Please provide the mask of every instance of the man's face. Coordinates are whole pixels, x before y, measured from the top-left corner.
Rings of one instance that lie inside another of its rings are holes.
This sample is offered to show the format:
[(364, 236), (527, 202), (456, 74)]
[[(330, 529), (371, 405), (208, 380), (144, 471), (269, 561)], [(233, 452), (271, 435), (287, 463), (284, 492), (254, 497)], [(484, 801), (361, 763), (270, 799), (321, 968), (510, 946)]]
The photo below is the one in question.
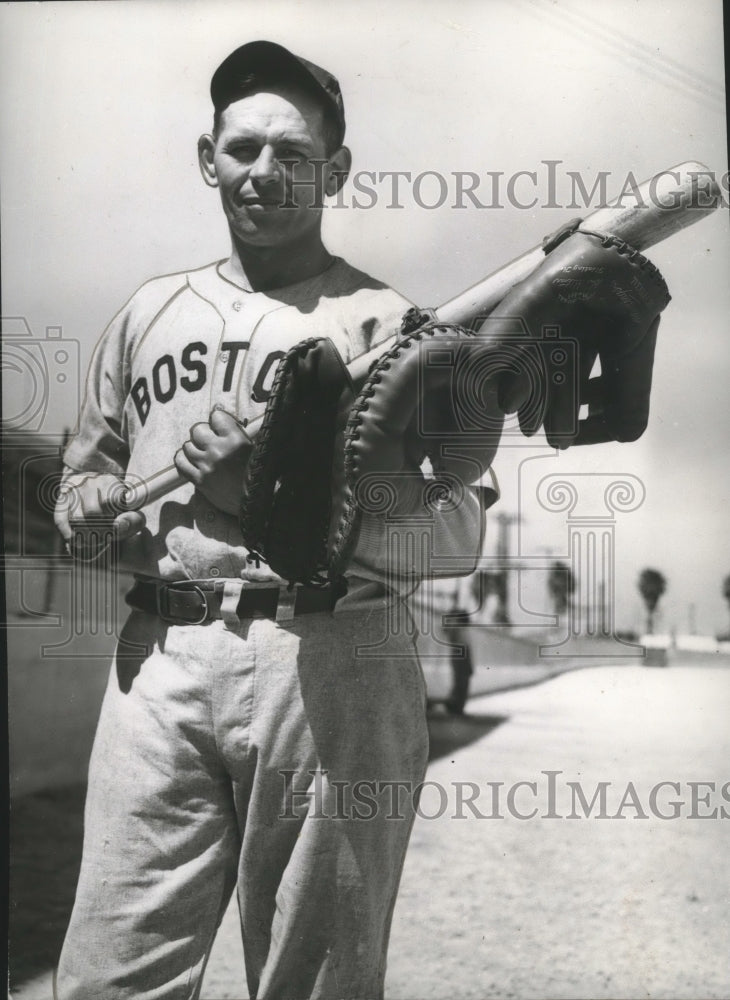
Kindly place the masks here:
[(234, 237), (244, 244), (263, 247), (283, 246), (318, 228), (321, 223), (322, 199), (331, 177), (332, 165), (316, 164), (311, 161), (328, 161), (322, 110), (316, 102), (298, 91), (282, 87), (258, 91), (229, 105), (222, 113), (216, 138), (203, 137), (200, 144), (201, 168), (207, 183), (219, 187), (223, 209)]

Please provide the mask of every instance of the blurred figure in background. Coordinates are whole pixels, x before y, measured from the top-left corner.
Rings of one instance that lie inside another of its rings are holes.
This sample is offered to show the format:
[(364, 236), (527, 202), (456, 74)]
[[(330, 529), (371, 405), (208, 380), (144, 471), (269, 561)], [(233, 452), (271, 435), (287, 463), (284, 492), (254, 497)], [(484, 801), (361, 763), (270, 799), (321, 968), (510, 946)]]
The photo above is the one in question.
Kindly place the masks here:
[(468, 623), (471, 616), (480, 610), (483, 600), (479, 572), (470, 577), (460, 578), (456, 583), (452, 596), (451, 606), (445, 617), (443, 632), (445, 637), (450, 644), (450, 664), (452, 677), (451, 690), (444, 704), (449, 713), (455, 715), (463, 715), (469, 693), (470, 680), (473, 673), (473, 664), (470, 644)]

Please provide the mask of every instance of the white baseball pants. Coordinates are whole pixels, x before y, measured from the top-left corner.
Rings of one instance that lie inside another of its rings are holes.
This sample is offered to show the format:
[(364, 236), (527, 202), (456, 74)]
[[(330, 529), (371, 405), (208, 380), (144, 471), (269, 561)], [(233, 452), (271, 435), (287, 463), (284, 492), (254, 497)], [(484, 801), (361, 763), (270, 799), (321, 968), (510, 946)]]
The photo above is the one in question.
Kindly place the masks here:
[(74, 909), (58, 969), (57, 1000), (190, 1000), (199, 996), (204, 969), (217, 928), (233, 891), (237, 889), (249, 993), (259, 1000), (376, 1000), (382, 996), (390, 921), (414, 814), (413, 792), (423, 779), (427, 756), (424, 682), (411, 638), (388, 634), (387, 613), (379, 611), (302, 615), (286, 626), (259, 617), (230, 630), (220, 620), (203, 626), (170, 626), (143, 612), (134, 612), (125, 626), (124, 641), (148, 647), (133, 658), (116, 656), (102, 710), (90, 766), (82, 866)]

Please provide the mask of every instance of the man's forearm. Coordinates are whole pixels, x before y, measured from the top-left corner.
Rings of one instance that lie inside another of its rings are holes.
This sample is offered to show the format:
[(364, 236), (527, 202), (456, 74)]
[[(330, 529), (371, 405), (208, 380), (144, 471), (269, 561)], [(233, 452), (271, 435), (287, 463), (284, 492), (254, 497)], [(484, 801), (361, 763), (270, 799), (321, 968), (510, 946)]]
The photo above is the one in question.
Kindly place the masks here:
[(357, 544), (352, 557), (352, 564), (365, 566), (399, 589), (430, 578), (466, 576), (474, 571), (481, 553), (486, 519), (481, 487), (465, 487), (457, 494), (434, 500), (436, 480), (418, 480), (414, 478), (411, 486), (399, 490), (397, 500), (385, 514), (365, 509), (362, 515)]

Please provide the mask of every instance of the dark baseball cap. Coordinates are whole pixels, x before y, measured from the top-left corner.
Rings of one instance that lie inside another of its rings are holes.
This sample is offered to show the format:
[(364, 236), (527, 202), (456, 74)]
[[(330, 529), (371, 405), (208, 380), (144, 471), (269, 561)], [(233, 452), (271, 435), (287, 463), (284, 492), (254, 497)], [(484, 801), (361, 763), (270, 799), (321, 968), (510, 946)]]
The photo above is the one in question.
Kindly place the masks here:
[(297, 84), (320, 100), (322, 104), (332, 112), (339, 130), (338, 145), (343, 142), (345, 131), (345, 119), (343, 99), (338, 81), (332, 74), (307, 60), (294, 54), (279, 44), (263, 40), (245, 43), (231, 53), (220, 65), (211, 78), (210, 92), (215, 111), (219, 113), (247, 92), (248, 77), (253, 74), (260, 78), (263, 83), (286, 83)]

